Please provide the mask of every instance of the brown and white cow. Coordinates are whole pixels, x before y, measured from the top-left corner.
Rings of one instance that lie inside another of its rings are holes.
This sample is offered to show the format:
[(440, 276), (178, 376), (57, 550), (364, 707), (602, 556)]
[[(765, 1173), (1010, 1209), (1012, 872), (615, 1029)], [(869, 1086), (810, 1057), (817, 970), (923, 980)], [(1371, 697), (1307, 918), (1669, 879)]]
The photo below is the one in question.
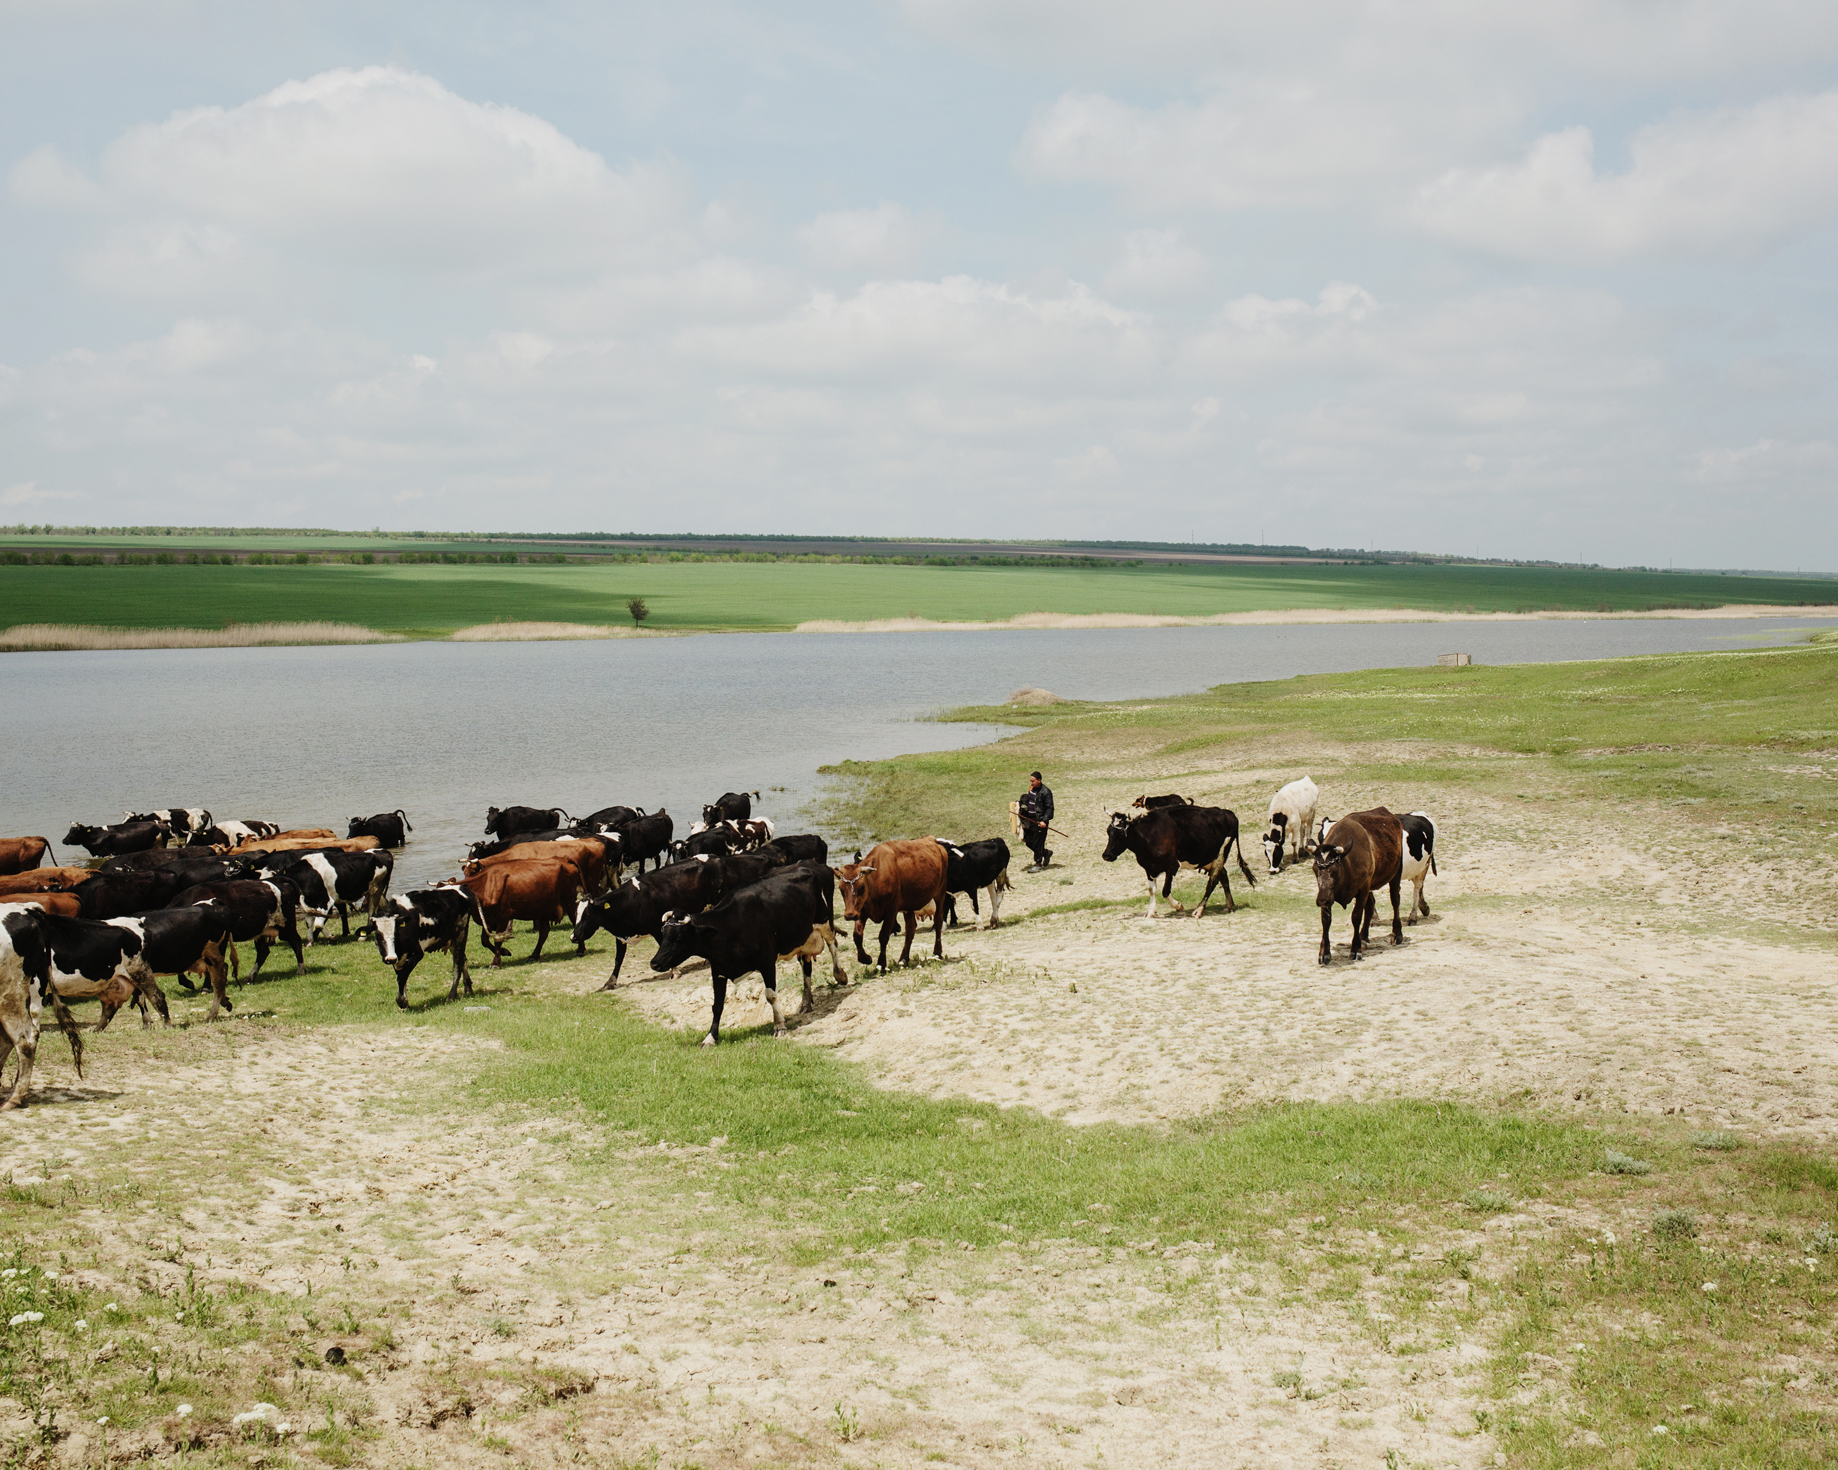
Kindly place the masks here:
[(82, 1042), (70, 1012), (51, 985), (49, 944), (35, 915), (29, 911), (0, 907), (0, 1072), (15, 1048), (21, 1057), (15, 1087), (0, 1105), (0, 1112), (24, 1105), (30, 1092), (43, 1006), (48, 1001), (70, 1044), (77, 1073), (82, 1076)]
[(1317, 960), (1324, 966), (1332, 962), (1330, 933), (1333, 907), (1351, 905), (1351, 959), (1358, 960), (1367, 946), (1377, 890), (1388, 887), (1393, 910), (1392, 931), (1394, 946), (1403, 942), (1400, 908), (1404, 830), (1397, 816), (1382, 807), (1346, 815), (1326, 826), (1314, 853), (1314, 868), (1317, 879), (1317, 903), (1321, 913), (1321, 942)]
[(458, 885), (472, 895), (482, 944), (493, 953), (493, 968), (501, 967), (506, 950), (503, 945), (517, 919), (532, 922), (538, 937), (531, 959), (539, 958), (551, 926), (568, 921), (582, 886), (580, 871), (571, 860), (517, 860), (486, 868), (475, 876), (462, 879)]
[[(19, 874), (37, 868), (44, 857), (51, 850), (49, 841), (41, 836), (0, 839), (0, 875)], [(52, 863), (56, 863), (55, 853), (51, 852)]]
[(837, 887), (843, 898), (845, 919), (853, 922), (853, 937), (858, 961), (865, 965), (873, 963), (862, 944), (865, 927), (869, 920), (880, 923), (878, 968), (885, 972), (887, 946), (903, 915), (905, 922), (901, 966), (909, 965), (918, 911), (933, 906), (934, 957), (943, 958), (942, 939), (948, 871), (948, 854), (934, 837), (880, 842), (864, 857), (835, 869)]

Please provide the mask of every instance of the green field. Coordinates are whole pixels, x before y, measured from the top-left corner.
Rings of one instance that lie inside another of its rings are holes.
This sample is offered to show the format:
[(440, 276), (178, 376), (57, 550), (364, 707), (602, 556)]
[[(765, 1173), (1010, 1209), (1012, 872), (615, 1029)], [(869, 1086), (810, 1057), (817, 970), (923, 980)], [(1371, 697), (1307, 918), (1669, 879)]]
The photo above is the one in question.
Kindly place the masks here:
[(208, 566), (0, 566), (0, 624), (69, 623), (128, 628), (215, 627), (251, 622), (337, 621), (413, 636), (439, 636), (460, 627), (501, 620), (624, 623), (626, 600), (642, 596), (651, 608), (650, 626), (673, 631), (786, 629), (808, 620), (914, 617), (946, 621), (996, 620), (1031, 612), (1201, 615), (1278, 609), (1423, 609), (1453, 612), (1639, 610), (1685, 606), (1831, 603), (1838, 586), (1829, 580), (1638, 572), (1409, 565), (1257, 565), (1110, 567), (882, 566), (826, 563), (685, 562), (616, 564)]

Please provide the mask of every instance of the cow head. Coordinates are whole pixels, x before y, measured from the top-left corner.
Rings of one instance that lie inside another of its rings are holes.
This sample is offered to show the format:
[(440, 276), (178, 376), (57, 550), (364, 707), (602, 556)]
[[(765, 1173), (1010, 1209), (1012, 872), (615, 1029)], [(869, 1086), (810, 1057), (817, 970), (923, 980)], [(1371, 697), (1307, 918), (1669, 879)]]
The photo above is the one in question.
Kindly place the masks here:
[(502, 813), (500, 808), (493, 806), (488, 809), (484, 829), (487, 834), (496, 834)]
[(1146, 809), (1146, 805), (1148, 799), (1146, 795), (1141, 795), (1132, 802), (1132, 809)]
[(582, 896), (577, 900), (574, 911), (574, 923), (570, 939), (577, 947), (585, 944), (586, 940), (605, 924), (612, 901), (617, 893), (616, 891), (596, 900)]
[(658, 946), (650, 962), (653, 971), (660, 972), (676, 969), (695, 956), (696, 927), (694, 916), (679, 920), (667, 912), (661, 921)]
[(407, 900), (396, 899), (374, 920), (373, 935), (380, 957), (397, 975), (399, 982), (405, 982), (424, 955), (419, 935), (420, 915)]
[(835, 869), (836, 889), (843, 899), (845, 920), (854, 921), (862, 918), (864, 901), (868, 895), (869, 886), (868, 879), (875, 871), (874, 865), (861, 863), (859, 851), (856, 861)]
[(1278, 811), (1272, 814), (1270, 820), (1270, 830), (1264, 835), (1263, 844), (1266, 858), (1271, 872), (1281, 872), (1286, 856), (1287, 813)]
[(702, 809), (701, 818), (705, 827), (716, 825), (724, 819), (724, 814), (717, 804), (706, 804)]
[(1108, 826), (1106, 847), (1102, 856), (1105, 862), (1114, 862), (1128, 847), (1132, 819), (1125, 812), (1115, 812), (1111, 816)]
[(1334, 903), (1340, 864), (1346, 855), (1346, 847), (1324, 844), (1317, 847), (1313, 855), (1313, 864), (1317, 882), (1317, 907), (1329, 907)]

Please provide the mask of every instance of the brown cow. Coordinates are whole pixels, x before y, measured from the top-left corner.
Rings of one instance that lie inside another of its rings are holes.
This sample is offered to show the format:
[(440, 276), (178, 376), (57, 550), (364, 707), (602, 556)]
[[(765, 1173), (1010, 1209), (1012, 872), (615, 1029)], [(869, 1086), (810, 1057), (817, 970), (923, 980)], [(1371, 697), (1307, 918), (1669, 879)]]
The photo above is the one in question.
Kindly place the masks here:
[(934, 956), (943, 959), (942, 938), (948, 865), (947, 850), (932, 837), (878, 843), (866, 857), (835, 869), (837, 885), (843, 898), (845, 919), (854, 921), (853, 938), (858, 959), (863, 965), (873, 964), (862, 943), (866, 923), (870, 920), (881, 922), (878, 969), (885, 972), (887, 946), (903, 914), (905, 919), (904, 942), (899, 964), (908, 965), (917, 924), (915, 916), (929, 905), (933, 906)]
[(578, 868), (585, 893), (593, 897), (606, 891), (608, 879), (606, 845), (595, 839), (561, 839), (551, 842), (521, 844), (502, 853), (462, 863), (464, 876), (471, 877), (490, 867), (516, 861), (571, 861)]
[(349, 852), (364, 852), (376, 849), (382, 845), (374, 836), (345, 839), (336, 838), (328, 832), (321, 836), (295, 832), (265, 839), (246, 841), (228, 851), (230, 856), (293, 851), (330, 850)]
[(28, 906), (66, 917), (81, 917), (81, 903), (75, 894), (59, 891), (44, 891), (7, 894), (0, 897), (0, 904)]
[(503, 944), (517, 919), (529, 920), (536, 928), (537, 942), (530, 958), (539, 958), (551, 925), (566, 923), (581, 889), (580, 871), (572, 861), (551, 859), (542, 861), (520, 860), (485, 868), (475, 876), (462, 879), (457, 884), (471, 894), (479, 924), (481, 944), (493, 953), (493, 968), (501, 967), (505, 951)]
[[(48, 840), (41, 836), (0, 839), (0, 875), (11, 875), (25, 872), (37, 867), (50, 848)], [(52, 852), (52, 863), (57, 861)]]
[(12, 895), (43, 892), (68, 891), (93, 876), (92, 870), (78, 867), (42, 867), (19, 874), (0, 876), (0, 898)]
[(1374, 890), (1388, 887), (1393, 909), (1392, 934), (1394, 946), (1403, 942), (1400, 908), (1403, 847), (1403, 827), (1396, 816), (1383, 807), (1347, 815), (1326, 826), (1314, 854), (1322, 935), (1318, 961), (1324, 966), (1331, 962), (1330, 928), (1333, 906), (1352, 904), (1350, 958), (1358, 960), (1369, 941), (1369, 931), (1376, 904)]

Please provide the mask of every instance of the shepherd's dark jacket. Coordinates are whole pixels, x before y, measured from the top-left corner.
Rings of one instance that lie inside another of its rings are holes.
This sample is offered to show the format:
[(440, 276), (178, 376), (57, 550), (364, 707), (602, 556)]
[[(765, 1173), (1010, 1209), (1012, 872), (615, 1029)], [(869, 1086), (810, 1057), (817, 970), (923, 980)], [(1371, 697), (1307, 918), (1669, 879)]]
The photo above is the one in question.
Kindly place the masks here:
[(1018, 805), (1019, 816), (1023, 822), (1043, 825), (1051, 822), (1054, 815), (1054, 801), (1051, 789), (1043, 783), (1038, 791), (1028, 790), (1021, 795)]

